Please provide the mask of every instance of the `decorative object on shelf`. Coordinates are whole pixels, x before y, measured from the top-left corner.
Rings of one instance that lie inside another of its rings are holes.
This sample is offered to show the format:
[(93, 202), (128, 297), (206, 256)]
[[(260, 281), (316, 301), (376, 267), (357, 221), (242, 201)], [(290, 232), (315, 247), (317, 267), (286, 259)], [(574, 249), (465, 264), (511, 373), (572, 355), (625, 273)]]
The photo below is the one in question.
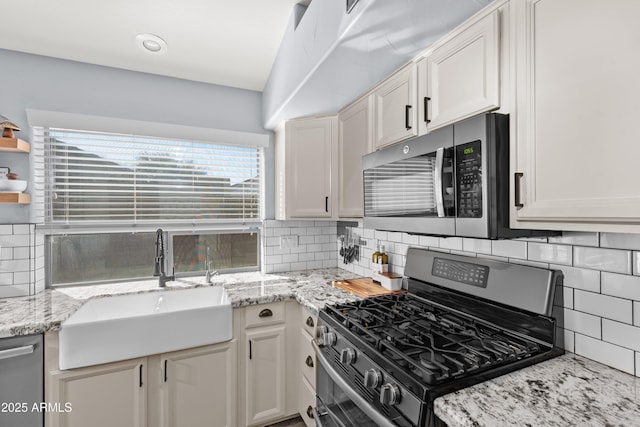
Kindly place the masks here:
[(9, 138), (15, 138), (14, 133), (14, 131), (20, 131), (20, 128), (6, 117), (2, 115), (0, 115), (0, 126), (3, 130), (2, 135), (2, 137)]

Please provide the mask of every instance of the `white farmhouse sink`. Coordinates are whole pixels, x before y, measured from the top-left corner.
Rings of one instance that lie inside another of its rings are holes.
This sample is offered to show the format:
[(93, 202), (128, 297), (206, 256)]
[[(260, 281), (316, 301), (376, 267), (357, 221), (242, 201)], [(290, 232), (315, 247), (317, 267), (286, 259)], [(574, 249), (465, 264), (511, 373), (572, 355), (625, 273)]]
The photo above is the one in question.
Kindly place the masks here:
[(59, 336), (59, 359), (60, 369), (68, 369), (122, 360), (226, 341), (232, 339), (232, 310), (226, 291), (223, 287), (208, 287), (194, 289), (157, 292), (91, 299), (62, 324)]

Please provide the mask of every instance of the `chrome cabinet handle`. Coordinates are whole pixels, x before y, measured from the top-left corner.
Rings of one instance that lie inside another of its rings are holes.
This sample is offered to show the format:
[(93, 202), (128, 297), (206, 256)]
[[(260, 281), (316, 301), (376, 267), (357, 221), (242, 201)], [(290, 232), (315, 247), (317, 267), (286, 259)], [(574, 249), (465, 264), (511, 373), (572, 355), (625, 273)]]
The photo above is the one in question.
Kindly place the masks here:
[(523, 173), (519, 173), (518, 172), (514, 173), (514, 199), (515, 207), (518, 208), (522, 208), (524, 205), (521, 200), (521, 180), (523, 177)]
[(305, 364), (309, 367), (313, 368), (314, 365), (313, 360), (311, 356), (307, 356), (306, 361), (305, 359)]
[(260, 311), (259, 316), (261, 318), (269, 317), (273, 316), (273, 312), (269, 309), (262, 309), (264, 310)]
[(428, 124), (430, 121), (428, 118), (428, 102), (432, 99), (429, 97), (424, 97), (424, 122)]
[(309, 327), (314, 327), (314, 322), (312, 317), (310, 315), (306, 320), (306, 325)]
[(410, 105), (406, 105), (405, 108), (405, 126), (407, 130), (410, 130), (412, 127), (409, 122), (410, 112), (412, 106)]
[(34, 345), (29, 345), (27, 346), (12, 348), (0, 351), (0, 360), (21, 356), (33, 353), (34, 349)]

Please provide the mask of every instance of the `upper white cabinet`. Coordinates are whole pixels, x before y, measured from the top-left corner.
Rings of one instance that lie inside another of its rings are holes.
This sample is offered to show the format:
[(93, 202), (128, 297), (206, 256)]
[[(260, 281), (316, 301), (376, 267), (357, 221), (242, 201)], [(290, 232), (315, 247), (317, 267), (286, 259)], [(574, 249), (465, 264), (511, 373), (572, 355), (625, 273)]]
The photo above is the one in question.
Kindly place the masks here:
[(417, 75), (415, 63), (410, 63), (385, 80), (373, 90), (374, 108), (374, 149), (378, 149), (387, 145), (400, 141), (409, 137), (417, 135), (417, 92), (416, 83)]
[(640, 132), (637, 121), (640, 116), (640, 91), (638, 43), (640, 32), (636, 17), (640, 16), (640, 1), (526, 0), (512, 0), (513, 54), (515, 58), (515, 89), (517, 113), (511, 127), (513, 198), (511, 217), (511, 227), (571, 230), (637, 232), (640, 224), (640, 188), (637, 178)]
[(372, 151), (372, 96), (365, 96), (338, 113), (339, 145), (339, 167), (338, 171), (339, 177), (338, 216), (344, 218), (357, 218), (363, 215), (362, 156)]
[(327, 117), (298, 119), (287, 121), (284, 126), (276, 130), (275, 140), (276, 148), (276, 219), (308, 218), (331, 219), (334, 214), (334, 200), (337, 192), (332, 187), (336, 185), (337, 179), (337, 121), (336, 116)]
[(490, 14), (470, 24), (456, 30), (429, 54), (418, 62), (418, 130), (421, 135), (436, 129), (483, 112), (495, 109), (500, 106), (500, 15), (498, 10), (494, 10)]

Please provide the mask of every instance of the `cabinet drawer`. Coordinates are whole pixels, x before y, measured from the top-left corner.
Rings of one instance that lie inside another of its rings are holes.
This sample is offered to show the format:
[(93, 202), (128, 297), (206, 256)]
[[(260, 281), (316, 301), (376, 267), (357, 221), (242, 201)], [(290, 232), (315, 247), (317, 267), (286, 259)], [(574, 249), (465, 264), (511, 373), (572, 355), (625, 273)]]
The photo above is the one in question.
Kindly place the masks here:
[(245, 307), (245, 327), (248, 328), (258, 326), (271, 325), (273, 324), (284, 323), (285, 319), (285, 302), (277, 302), (279, 303), (263, 304)]
[(299, 394), (298, 407), (299, 413), (307, 427), (315, 427), (315, 418), (316, 398), (314, 389), (311, 386), (304, 378), (301, 378)]
[(309, 310), (303, 307), (302, 308), (302, 316), (303, 328), (311, 337), (315, 337), (316, 332), (315, 332), (317, 321), (317, 314), (314, 314)]
[(301, 342), (301, 352), (300, 356), (301, 370), (303, 375), (313, 388), (315, 390), (316, 380), (316, 370), (317, 362), (314, 350), (311, 343), (312, 339), (310, 335), (306, 331), (302, 330), (301, 333), (302, 337)]

